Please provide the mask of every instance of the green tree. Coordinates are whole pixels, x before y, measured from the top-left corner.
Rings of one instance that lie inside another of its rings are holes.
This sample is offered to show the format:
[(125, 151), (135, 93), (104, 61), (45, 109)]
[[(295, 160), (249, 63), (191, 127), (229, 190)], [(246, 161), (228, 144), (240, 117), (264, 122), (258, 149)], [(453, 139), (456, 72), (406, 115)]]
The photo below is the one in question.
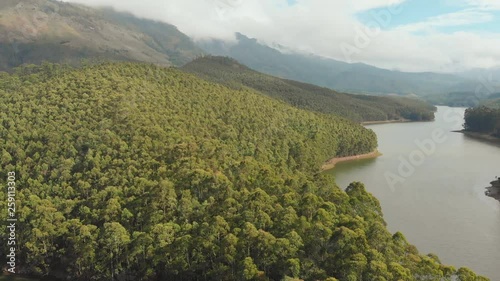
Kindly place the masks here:
[(106, 261), (109, 266), (107, 271), (112, 280), (114, 280), (116, 274), (120, 273), (123, 268), (124, 262), (127, 257), (126, 252), (127, 246), (130, 242), (130, 236), (126, 229), (118, 222), (112, 222), (108, 223), (105, 223), (102, 232), (102, 247), (103, 251), (100, 256)]

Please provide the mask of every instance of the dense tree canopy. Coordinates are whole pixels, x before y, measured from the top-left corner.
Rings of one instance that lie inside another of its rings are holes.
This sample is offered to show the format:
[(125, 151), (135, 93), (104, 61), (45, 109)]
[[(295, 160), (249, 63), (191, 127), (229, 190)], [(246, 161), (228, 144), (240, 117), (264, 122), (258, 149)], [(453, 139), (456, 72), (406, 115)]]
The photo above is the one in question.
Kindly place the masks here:
[(500, 109), (497, 109), (484, 106), (480, 106), (478, 107), (470, 108), (465, 111), (465, 118), (464, 129), (467, 131), (483, 133), (490, 134), (495, 136), (500, 137)]
[[(336, 186), (331, 176), (318, 173), (320, 164), (329, 157), (350, 155), (372, 151), (377, 145), (374, 133), (353, 122), (338, 117), (300, 110), (248, 89), (236, 90), (202, 80), (180, 71), (142, 64), (108, 63), (73, 69), (53, 65), (31, 66), (18, 69), (17, 74), (0, 74), (0, 136), (1, 148), (0, 183), (5, 186), (6, 175), (10, 170), (17, 173), (18, 259), (23, 273), (58, 276), (73, 280), (392, 280), (484, 280), (469, 270), (442, 265), (434, 255), (421, 255), (399, 232), (392, 235), (386, 229), (379, 202), (367, 192), (362, 183), (353, 183), (344, 191)], [(5, 193), (0, 193), (0, 209), (5, 210)], [(6, 253), (6, 236), (1, 236), (0, 247)], [(0, 221), (6, 222), (6, 212), (0, 212)], [(0, 260), (5, 265), (5, 254)]]
[(376, 96), (339, 93), (330, 89), (295, 81), (283, 79), (257, 72), (228, 57), (203, 56), (185, 65), (182, 69), (195, 74), (202, 78), (224, 84), (234, 89), (249, 88), (254, 89), (264, 94), (284, 101), (296, 107), (327, 114), (334, 114), (357, 121), (378, 121), (407, 119), (412, 121), (433, 120), (435, 107), (417, 99), (391, 96)]

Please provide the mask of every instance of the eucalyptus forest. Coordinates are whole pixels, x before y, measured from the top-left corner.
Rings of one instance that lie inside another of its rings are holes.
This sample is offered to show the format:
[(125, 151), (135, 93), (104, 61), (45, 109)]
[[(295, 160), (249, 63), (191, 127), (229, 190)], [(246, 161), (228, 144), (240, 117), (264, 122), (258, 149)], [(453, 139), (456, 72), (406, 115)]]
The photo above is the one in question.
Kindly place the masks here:
[[(331, 175), (320, 172), (320, 166), (326, 159), (372, 152), (377, 146), (376, 134), (355, 122), (335, 115), (301, 109), (247, 87), (236, 89), (202, 79), (177, 69), (139, 63), (114, 63), (108, 62), (75, 68), (54, 64), (30, 65), (18, 68), (12, 73), (0, 73), (0, 183), (6, 187), (7, 172), (15, 171), (17, 178), (17, 256), (21, 274), (72, 280), (347, 280), (393, 281), (434, 280), (488, 280), (467, 269), (443, 265), (435, 254), (421, 254), (400, 232), (390, 233), (387, 229), (379, 202), (358, 181), (342, 188), (336, 185)], [(8, 252), (5, 235), (0, 237), (2, 253)], [(6, 209), (6, 193), (0, 193), (0, 208)], [(5, 222), (8, 214), (1, 212), (0, 221)], [(0, 261), (5, 265), (6, 257), (2, 254)]]
[[(495, 45), (490, 27), (500, 22), (495, 7), (469, 1), (436, 1), (434, 16), (418, 1), (397, 0), (359, 1), (227, 0), (193, 1), (167, 0), (0, 0), (0, 184), (4, 190), (0, 194), (0, 281), (475, 281), (500, 280), (497, 268), (500, 258), (498, 202), (489, 196), (500, 198), (496, 189), (483, 189), (498, 173), (500, 126), (500, 55), (490, 47)], [(482, 22), (470, 22), (479, 10)], [(389, 183), (387, 174), (397, 177), (396, 185)], [(441, 106), (472, 106), (466, 110)], [(469, 37), (474, 44), (460, 44)]]

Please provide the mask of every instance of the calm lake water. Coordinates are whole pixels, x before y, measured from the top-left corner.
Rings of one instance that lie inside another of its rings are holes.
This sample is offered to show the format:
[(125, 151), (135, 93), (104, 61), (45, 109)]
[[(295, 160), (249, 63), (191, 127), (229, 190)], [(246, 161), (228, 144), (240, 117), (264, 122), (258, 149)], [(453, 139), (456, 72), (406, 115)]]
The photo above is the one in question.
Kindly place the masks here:
[(443, 263), (457, 267), (466, 266), (494, 281), (500, 281), (500, 202), (484, 195), (485, 188), (496, 176), (500, 176), (500, 146), (476, 140), (452, 131), (462, 129), (464, 108), (439, 107), (435, 122), (383, 124), (366, 126), (377, 133), (379, 144), (379, 151), (384, 154), (380, 158), (338, 164), (331, 172), (335, 175), (337, 183), (344, 188), (352, 181), (362, 181), (368, 190), (380, 200), (385, 219), (391, 232), (401, 231), (412, 244), (416, 245), (422, 254), (433, 253), (437, 254)]

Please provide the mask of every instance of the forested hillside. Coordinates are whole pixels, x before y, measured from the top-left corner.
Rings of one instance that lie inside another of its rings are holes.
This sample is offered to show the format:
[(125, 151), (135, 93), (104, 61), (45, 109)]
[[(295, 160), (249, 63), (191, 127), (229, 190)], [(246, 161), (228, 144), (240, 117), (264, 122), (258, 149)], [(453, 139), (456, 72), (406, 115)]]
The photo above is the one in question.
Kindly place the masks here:
[[(7, 173), (15, 170), (17, 193), (17, 269), (24, 273), (56, 276), (68, 280), (258, 280), (405, 280), (487, 280), (464, 268), (458, 270), (441, 264), (435, 255), (422, 255), (399, 233), (392, 234), (387, 231), (379, 203), (360, 183), (352, 183), (345, 192), (337, 187), (330, 176), (318, 173), (320, 164), (329, 157), (369, 152), (377, 146), (374, 132), (343, 118), (300, 110), (249, 89), (234, 90), (179, 71), (145, 64), (107, 63), (76, 69), (46, 64), (18, 69), (16, 74), (0, 73), (0, 185), (6, 186)], [(2, 235), (0, 240), (1, 253), (7, 253), (6, 236)], [(0, 209), (6, 210), (6, 193), (0, 194)], [(6, 212), (0, 212), (0, 221), (6, 222)], [(5, 263), (6, 255), (1, 255), (0, 262)]]
[(500, 138), (500, 108), (492, 108), (484, 106), (480, 106), (478, 107), (470, 108), (465, 111), (465, 122), (464, 127), (465, 131), (482, 133), (495, 136)]
[(378, 121), (406, 119), (415, 121), (428, 120), (434, 120), (434, 107), (420, 100), (400, 97), (382, 97), (339, 93), (329, 89), (290, 80), (282, 79), (257, 72), (239, 63), (233, 59), (225, 57), (204, 56), (185, 65), (182, 69), (196, 74), (205, 79), (224, 84), (234, 89), (251, 88), (272, 97), (280, 99), (294, 106), (305, 109), (328, 114), (336, 114), (357, 121)]

